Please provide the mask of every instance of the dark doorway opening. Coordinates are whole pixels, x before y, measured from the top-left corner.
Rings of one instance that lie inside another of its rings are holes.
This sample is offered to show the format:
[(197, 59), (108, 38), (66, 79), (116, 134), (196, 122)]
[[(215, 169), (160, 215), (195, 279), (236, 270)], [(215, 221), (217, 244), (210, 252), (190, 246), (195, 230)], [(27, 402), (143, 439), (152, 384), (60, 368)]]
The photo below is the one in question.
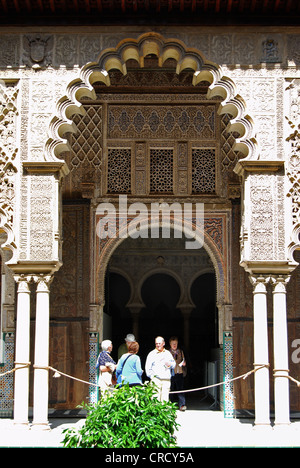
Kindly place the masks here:
[(180, 296), (180, 291), (179, 286), (175, 279), (169, 275), (164, 273), (157, 273), (147, 278), (142, 286), (141, 295), (145, 306), (141, 311), (139, 321), (139, 334), (141, 345), (141, 358), (145, 360), (150, 350), (154, 348), (154, 340), (156, 336), (160, 336), (164, 337), (167, 348), (169, 345), (168, 340), (173, 335), (177, 335), (182, 344), (183, 340), (183, 322), (181, 313), (177, 306)]
[(105, 296), (104, 319), (106, 322), (105, 333), (103, 338), (112, 340), (114, 348), (112, 354), (115, 360), (117, 359), (117, 350), (119, 345), (124, 343), (124, 338), (126, 334), (131, 332), (132, 328), (132, 320), (130, 312), (127, 306), (131, 292), (129, 283), (122, 275), (115, 272), (108, 271), (106, 275), (105, 284)]
[[(193, 389), (207, 386), (213, 379), (215, 384), (218, 380), (219, 369), (218, 320), (216, 304), (216, 277), (207, 252), (201, 249), (201, 253), (188, 254), (184, 251), (178, 261), (178, 268), (175, 275), (168, 268), (169, 262), (166, 251), (152, 251), (147, 243), (148, 253), (151, 252), (153, 261), (159, 253), (166, 259), (160, 272), (156, 265), (152, 272), (147, 262), (147, 253), (138, 250), (138, 240), (134, 240), (135, 244), (135, 252), (130, 256), (130, 243), (126, 240), (123, 244), (128, 242), (127, 249), (123, 249), (120, 253), (116, 250), (112, 257), (113, 261), (109, 264), (106, 275), (106, 295), (104, 311), (108, 325), (104, 338), (113, 339), (113, 356), (116, 361), (118, 348), (122, 344), (127, 333), (134, 333), (134, 322), (130, 308), (132, 297), (139, 297), (141, 302), (137, 322), (137, 340), (140, 346), (139, 355), (144, 369), (147, 355), (154, 347), (155, 337), (159, 335), (164, 337), (167, 349), (169, 345), (169, 338), (174, 335), (178, 337), (180, 346), (184, 351), (188, 366), (188, 371), (185, 381), (185, 389)], [(211, 406), (213, 400), (218, 400), (218, 394), (206, 391), (186, 392), (187, 407), (202, 408), (207, 408)], [(179, 251), (168, 241), (168, 254), (170, 259), (180, 255)], [(188, 317), (182, 307), (183, 298), (189, 298), (190, 306)], [(213, 377), (208, 373), (213, 364), (215, 373)], [(136, 273), (133, 266), (139, 263)], [(141, 255), (143, 255), (143, 262), (141, 267)], [(144, 374), (144, 380), (148, 379)], [(199, 270), (199, 274), (194, 273)]]
[[(216, 279), (214, 273), (206, 273), (197, 277), (192, 284), (190, 294), (195, 307), (191, 314), (189, 324), (190, 336), (189, 347), (190, 367), (191, 371), (187, 377), (187, 383), (190, 388), (204, 387), (210, 385), (218, 380), (219, 372), (219, 358), (218, 331), (218, 317), (216, 303)], [(197, 402), (202, 401), (216, 408), (219, 397), (219, 387), (189, 394), (190, 404), (197, 406)]]

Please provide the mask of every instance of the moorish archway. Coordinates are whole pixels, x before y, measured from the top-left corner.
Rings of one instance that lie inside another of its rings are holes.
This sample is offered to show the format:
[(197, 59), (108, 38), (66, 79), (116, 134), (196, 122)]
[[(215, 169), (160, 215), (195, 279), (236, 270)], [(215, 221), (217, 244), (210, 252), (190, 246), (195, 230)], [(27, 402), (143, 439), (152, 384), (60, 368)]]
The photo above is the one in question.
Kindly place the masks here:
[[(206, 385), (212, 376), (209, 371), (213, 366), (216, 371), (221, 366), (216, 298), (216, 281), (214, 265), (204, 247), (195, 252), (189, 252), (184, 247), (184, 239), (172, 237), (168, 239), (141, 238), (135, 239), (127, 238), (117, 247), (111, 256), (106, 272), (106, 277), (103, 338), (113, 339), (113, 356), (117, 358), (118, 347), (124, 343), (124, 337), (129, 331), (134, 334), (140, 346), (139, 352), (143, 370), (148, 353), (153, 347), (153, 341), (156, 335), (163, 336), (168, 348), (170, 336), (177, 336), (186, 356), (189, 371), (185, 381), (186, 388), (198, 388)], [(208, 408), (212, 403), (208, 392), (199, 392), (187, 395), (188, 404), (196, 408)], [(145, 373), (142, 379), (147, 380)]]
[[(68, 85), (65, 96), (61, 98), (57, 104), (57, 113), (50, 123), (49, 130), (49, 138), (45, 146), (45, 157), (48, 162), (62, 162), (61, 157), (71, 149), (69, 141), (65, 137), (67, 133), (76, 133), (75, 115), (82, 115), (86, 114), (86, 108), (82, 103), (84, 98), (95, 100), (97, 96), (95, 86), (100, 86), (101, 92), (112, 87), (112, 75), (116, 70), (125, 78), (128, 74), (128, 70), (134, 62), (136, 68), (142, 69), (149, 64), (148, 57), (156, 57), (158, 68), (162, 68), (170, 61), (174, 62), (176, 76), (187, 70), (192, 76), (192, 86), (196, 89), (199, 84), (204, 83), (206, 90), (206, 100), (216, 99), (220, 101), (217, 109), (218, 115), (224, 115), (228, 119), (223, 121), (227, 131), (233, 133), (232, 142), (232, 150), (238, 152), (240, 158), (251, 160), (258, 158), (257, 149), (252, 119), (248, 116), (245, 103), (235, 90), (235, 86), (231, 79), (223, 75), (221, 67), (211, 62), (207, 61), (199, 50), (188, 48), (178, 39), (167, 39), (156, 33), (147, 33), (142, 35), (137, 39), (126, 39), (120, 42), (116, 48), (104, 50), (95, 62), (86, 64), (81, 70), (78, 79), (74, 80)], [(218, 279), (218, 301), (220, 305), (230, 303), (228, 275), (228, 261), (224, 256), (225, 250), (221, 254), (220, 246), (226, 239), (215, 240), (210, 234), (216, 231), (215, 226), (210, 226), (208, 235), (206, 230), (206, 248), (211, 249)], [(104, 273), (100, 274), (96, 266), (95, 277), (91, 279), (96, 282), (91, 303), (101, 304), (104, 296)], [(106, 246), (102, 246), (102, 251), (96, 262), (100, 261), (104, 269), (115, 246), (111, 242)], [(86, 181), (87, 193), (91, 190), (89, 180)], [(226, 235), (226, 229), (218, 233), (221, 237)], [(94, 245), (96, 250), (98, 240), (94, 238)], [(94, 233), (96, 229), (97, 222), (94, 218)], [(224, 217), (222, 221), (224, 227), (227, 222)], [(65, 174), (69, 170), (65, 163)], [(86, 198), (94, 197), (89, 193)]]
[[(96, 88), (103, 93), (117, 83), (112, 80), (113, 74), (117, 71), (122, 77), (127, 77), (134, 62), (135, 68), (143, 70), (145, 66), (149, 67), (149, 57), (155, 57), (158, 68), (162, 69), (169, 61), (173, 62), (175, 74), (179, 75), (186, 71), (192, 75), (192, 85), (197, 92), (197, 86), (204, 84), (206, 100), (216, 99), (219, 103), (217, 107), (217, 112), (220, 116), (224, 115), (223, 125), (232, 135), (230, 146), (234, 152), (238, 152), (240, 159), (253, 160), (258, 158), (254, 127), (252, 119), (248, 116), (245, 103), (241, 97), (236, 93), (235, 86), (231, 79), (223, 75), (222, 68), (216, 64), (207, 61), (199, 50), (188, 48), (178, 39), (167, 39), (156, 33), (147, 33), (142, 35), (137, 39), (126, 39), (120, 42), (116, 48), (104, 50), (95, 62), (86, 64), (81, 70), (78, 79), (74, 80), (68, 85), (65, 96), (58, 101), (56, 115), (49, 124), (49, 138), (45, 146), (45, 157), (48, 162), (62, 161), (60, 158), (65, 156), (65, 152), (70, 150), (70, 138), (64, 138), (69, 133), (74, 134), (78, 129), (78, 120), (75, 116), (84, 116), (87, 111), (87, 107), (83, 105), (84, 98), (95, 100), (97, 96)], [(227, 235), (224, 229), (218, 232), (220, 238), (216, 241), (213, 237), (216, 232), (216, 227), (212, 224), (209, 228), (210, 234), (206, 235), (206, 245), (212, 252), (212, 257), (215, 264), (218, 281), (217, 295), (220, 306), (229, 303), (228, 259), (224, 257), (225, 252), (220, 245), (227, 241), (221, 237)], [(104, 273), (100, 274), (97, 266), (92, 282), (96, 281), (91, 303), (101, 304), (104, 296)], [(105, 246), (101, 246), (102, 250), (95, 263), (100, 262), (104, 269), (115, 246), (110, 242)], [(88, 172), (83, 190), (88, 190), (84, 197), (91, 198), (93, 189)], [(228, 222), (223, 216), (223, 220), (218, 219), (218, 223), (223, 223), (223, 229)], [(95, 233), (97, 221), (95, 216), (93, 229)], [(93, 240), (96, 251), (98, 239)], [(69, 170), (65, 163), (65, 174)], [(98, 164), (94, 171), (98, 172)]]
[[(72, 151), (71, 138), (67, 134), (75, 135), (78, 128), (76, 119), (84, 116), (86, 112), (86, 105), (98, 99), (99, 92), (102, 96), (109, 90), (115, 91), (112, 77), (116, 71), (125, 78), (129, 75), (128, 70), (133, 64), (136, 69), (145, 70), (154, 58), (158, 70), (171, 63), (175, 76), (180, 76), (186, 72), (191, 78), (192, 94), (197, 95), (198, 87), (205, 89), (203, 96), (207, 103), (213, 100), (219, 119), (223, 116), (222, 125), (230, 132), (235, 132), (229, 149), (239, 152), (240, 158), (251, 159), (258, 158), (252, 120), (247, 114), (245, 103), (236, 92), (234, 84), (228, 77), (224, 76), (221, 67), (206, 60), (198, 50), (188, 48), (178, 39), (166, 39), (155, 33), (147, 33), (136, 39), (124, 39), (116, 48), (103, 51), (95, 62), (86, 64), (79, 73), (78, 79), (74, 79), (67, 87), (66, 94), (57, 102), (55, 115), (49, 124), (49, 137), (45, 144), (45, 160), (38, 164), (28, 162), (24, 163), (24, 168), (34, 176), (35, 172), (47, 170), (54, 173), (59, 172), (59, 177), (66, 177), (70, 168), (66, 162), (66, 152)], [(87, 176), (81, 196), (91, 200), (90, 221), (90, 251), (92, 255), (89, 292), (90, 296), (90, 364), (96, 351), (99, 330), (101, 329), (102, 312), (104, 303), (104, 277), (107, 264), (120, 239), (111, 239), (107, 242), (100, 242), (96, 233), (97, 219), (96, 214), (97, 204), (103, 200)], [(228, 225), (230, 225), (230, 210), (214, 210), (211, 204), (211, 211), (206, 211), (205, 227), (200, 234), (204, 237), (205, 247), (214, 263), (217, 280), (217, 301), (222, 324), (219, 328), (221, 334), (225, 324), (230, 324), (230, 274)], [(60, 231), (59, 216), (61, 209), (59, 194), (59, 184), (57, 184), (57, 227)], [(206, 145), (204, 152), (195, 152), (196, 157), (203, 158), (205, 154), (215, 155)], [(180, 165), (177, 165), (177, 187), (181, 186)], [(55, 238), (56, 246), (59, 246), (61, 238), (57, 233)], [(192, 219), (190, 226), (191, 231), (197, 227)], [(96, 377), (92, 370), (89, 375), (92, 382)], [(163, 154), (169, 154), (169, 148), (164, 148)], [(140, 154), (136, 151), (137, 161)], [(195, 179), (199, 174), (195, 170)], [(219, 183), (222, 178), (219, 173)], [(179, 136), (177, 143), (181, 142)]]
[[(234, 83), (228, 78), (223, 76), (221, 67), (206, 60), (198, 50), (186, 48), (181, 41), (166, 39), (155, 33), (143, 34), (138, 40), (127, 39), (123, 41), (114, 49), (109, 49), (102, 52), (95, 63), (90, 63), (83, 67), (79, 78), (68, 85), (66, 95), (57, 103), (57, 114), (50, 124), (49, 133), (50, 137), (46, 144), (46, 157), (49, 162), (64, 157), (71, 172), (76, 161), (67, 159), (65, 151), (74, 148), (74, 141), (78, 143), (74, 132), (86, 132), (90, 124), (81, 125), (86, 115), (90, 116), (90, 102), (99, 102), (108, 92), (117, 93), (119, 88), (139, 86), (139, 92), (152, 94), (158, 91), (162, 92), (164, 84), (159, 80), (153, 83), (130, 81), (134, 71), (144, 70), (147, 77), (147, 70), (156, 70), (157, 76), (162, 76), (158, 70), (171, 70), (175, 77), (188, 76), (191, 84), (185, 89), (185, 83), (179, 79), (176, 85), (178, 95), (192, 88), (196, 96), (200, 92), (207, 104), (213, 102), (221, 123), (224, 143), (241, 158), (252, 159), (257, 157), (253, 126), (252, 121), (246, 113), (246, 106), (241, 97), (236, 94)], [(104, 189), (99, 190), (90, 177), (91, 170), (84, 175), (82, 186), (84, 197), (92, 199), (93, 206), (90, 225), (92, 261), (91, 265), (90, 314), (95, 330), (101, 330), (105, 293), (105, 275), (107, 266), (113, 253), (123, 238), (124, 234), (121, 229), (115, 239), (100, 241), (96, 233), (99, 220), (97, 216), (97, 203), (102, 202), (103, 198), (99, 197), (100, 192), (108, 200), (119, 193), (127, 193), (128, 185), (124, 182), (115, 189), (111, 190), (119, 176), (102, 163), (101, 171), (104, 176), (102, 182)], [(203, 235), (205, 246), (215, 267), (217, 305), (219, 313), (219, 342), (223, 343), (223, 332), (231, 324), (231, 297), (229, 241), (230, 210), (210, 211), (206, 209)], [(135, 130), (131, 135), (136, 139), (135, 147), (130, 150), (136, 153), (136, 166), (143, 170), (140, 154), (148, 146), (139, 142), (148, 136), (143, 129), (144, 118), (139, 106), (135, 103), (135, 110), (130, 114), (121, 112), (116, 104), (115, 112), (111, 113), (106, 123), (109, 129), (118, 120), (119, 134), (111, 133), (111, 137), (121, 142), (121, 138), (128, 138), (124, 128), (128, 128), (128, 118), (132, 120)], [(113, 143), (110, 150), (103, 146), (103, 162), (109, 156), (119, 164), (126, 166), (127, 144)], [(151, 196), (151, 191), (147, 194), (147, 185), (141, 189), (141, 182), (138, 178), (144, 174), (136, 169), (134, 181), (135, 199), (144, 199)], [(157, 142), (155, 149), (157, 156), (169, 157), (169, 149), (164, 142), (163, 151)], [(92, 162), (95, 168), (94, 174), (99, 174), (99, 164), (95, 165), (96, 156), (87, 157), (81, 152), (87, 166)], [(179, 171), (176, 177), (178, 190), (185, 184), (179, 162), (175, 169)], [(155, 128), (157, 115), (153, 110), (147, 123)], [(198, 153), (200, 158), (206, 157), (210, 150)], [(126, 147), (116, 154), (115, 147), (119, 148), (120, 144)], [(165, 102), (166, 112), (162, 118), (168, 119), (168, 107)], [(190, 225), (190, 230), (194, 231), (196, 227), (193, 220)], [(169, 132), (167, 125), (171, 124), (170, 119), (165, 126), (165, 135)], [(181, 143), (179, 135), (177, 151), (179, 155)], [(225, 135), (225, 131), (232, 134), (231, 140)], [(221, 174), (217, 172), (216, 176), (221, 184)], [(63, 138), (70, 132), (74, 137)], [(186, 113), (185, 119), (191, 118), (191, 114)], [(183, 132), (181, 139), (186, 140)], [(130, 108), (134, 108), (134, 100)], [(182, 126), (186, 125), (182, 119)]]

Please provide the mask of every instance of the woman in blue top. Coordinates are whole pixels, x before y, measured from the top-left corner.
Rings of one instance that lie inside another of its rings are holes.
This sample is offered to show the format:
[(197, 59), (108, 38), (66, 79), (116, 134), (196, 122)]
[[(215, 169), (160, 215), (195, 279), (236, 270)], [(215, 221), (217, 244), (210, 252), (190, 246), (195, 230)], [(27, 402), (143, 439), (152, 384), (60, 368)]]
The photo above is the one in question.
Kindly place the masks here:
[(136, 355), (139, 349), (139, 345), (136, 341), (128, 343), (128, 353), (122, 355), (118, 363), (116, 370), (117, 383), (122, 384), (128, 383), (130, 386), (141, 385), (142, 381), (141, 377), (143, 372), (141, 365), (140, 357)]

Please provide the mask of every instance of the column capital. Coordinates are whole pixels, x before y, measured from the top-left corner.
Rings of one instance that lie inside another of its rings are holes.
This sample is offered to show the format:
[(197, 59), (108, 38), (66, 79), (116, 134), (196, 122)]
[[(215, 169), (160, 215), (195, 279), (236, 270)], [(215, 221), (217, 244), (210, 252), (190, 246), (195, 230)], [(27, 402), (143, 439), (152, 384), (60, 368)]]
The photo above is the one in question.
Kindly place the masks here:
[(132, 315), (139, 315), (140, 311), (145, 307), (143, 303), (133, 303), (131, 304), (127, 304), (127, 306), (130, 311)]
[(191, 313), (194, 308), (195, 310), (195, 305), (193, 304), (187, 303), (183, 303), (181, 304), (180, 304), (176, 307), (181, 311), (183, 316), (189, 318), (190, 314)]
[(291, 275), (272, 275), (270, 278), (270, 282), (272, 286), (273, 290), (273, 294), (276, 293), (286, 293), (286, 286), (289, 281), (291, 277)]
[(266, 286), (270, 279), (269, 275), (263, 275), (259, 274), (257, 275), (249, 275), (249, 279), (253, 287), (253, 294), (258, 293), (266, 293)]
[(17, 292), (20, 293), (25, 292), (30, 293), (29, 283), (31, 282), (33, 276), (25, 274), (21, 274), (19, 275), (14, 275), (14, 279), (17, 284), (18, 284), (18, 288)]
[(38, 274), (40, 275), (35, 275), (32, 277), (34, 282), (37, 283), (37, 292), (49, 292), (49, 288), (51, 283), (53, 279), (53, 276), (51, 275)]

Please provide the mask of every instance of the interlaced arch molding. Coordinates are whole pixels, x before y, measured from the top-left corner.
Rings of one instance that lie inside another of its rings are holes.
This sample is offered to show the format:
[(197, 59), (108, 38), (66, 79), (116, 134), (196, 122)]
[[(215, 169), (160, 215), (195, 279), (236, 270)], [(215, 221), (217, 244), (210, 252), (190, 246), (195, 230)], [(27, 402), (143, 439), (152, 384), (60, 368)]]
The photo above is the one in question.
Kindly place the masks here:
[(82, 67), (78, 78), (72, 81), (67, 87), (66, 94), (57, 102), (56, 114), (52, 119), (49, 126), (49, 137), (45, 145), (45, 157), (47, 161), (61, 161), (62, 153), (70, 150), (69, 142), (63, 137), (67, 133), (76, 133), (76, 126), (72, 119), (75, 113), (84, 115), (85, 111), (80, 101), (85, 97), (96, 99), (96, 94), (93, 84), (100, 82), (109, 87), (110, 83), (109, 71), (117, 69), (124, 75), (128, 74), (126, 64), (128, 60), (135, 60), (140, 67), (144, 68), (145, 58), (150, 55), (156, 56), (160, 68), (169, 58), (176, 61), (176, 73), (180, 74), (184, 70), (193, 70), (193, 86), (205, 81), (209, 83), (207, 94), (208, 99), (220, 97), (221, 101), (218, 110), (219, 115), (228, 114), (232, 117), (227, 130), (236, 134), (233, 150), (241, 152), (246, 159), (259, 159), (253, 122), (246, 110), (246, 104), (240, 95), (236, 93), (236, 89), (232, 80), (224, 75), (221, 67), (205, 59), (201, 52), (193, 48), (187, 48), (182, 41), (175, 39), (167, 39), (156, 33), (145, 33), (137, 39), (124, 39), (114, 48), (107, 49), (101, 52), (96, 62), (91, 62)]
[[(203, 230), (192, 221), (186, 225), (186, 233), (196, 233), (198, 237), (203, 239), (203, 245), (214, 267), (216, 278), (216, 296), (217, 304), (220, 305), (229, 301), (229, 286), (228, 284), (226, 260), (220, 252), (210, 235), (205, 230)], [(97, 259), (96, 270), (97, 285), (96, 290), (96, 302), (104, 306), (105, 288), (105, 277), (108, 264), (113, 254), (119, 245), (123, 242), (125, 237), (124, 234), (127, 230), (127, 225), (119, 229), (116, 236), (106, 241), (103, 245), (101, 249), (97, 246), (97, 249), (100, 253)], [(177, 220), (174, 217), (171, 221), (173, 231), (178, 231), (178, 232), (182, 231), (181, 220)], [(149, 218), (149, 226), (151, 222), (153, 227), (163, 227), (164, 221), (154, 221)]]

